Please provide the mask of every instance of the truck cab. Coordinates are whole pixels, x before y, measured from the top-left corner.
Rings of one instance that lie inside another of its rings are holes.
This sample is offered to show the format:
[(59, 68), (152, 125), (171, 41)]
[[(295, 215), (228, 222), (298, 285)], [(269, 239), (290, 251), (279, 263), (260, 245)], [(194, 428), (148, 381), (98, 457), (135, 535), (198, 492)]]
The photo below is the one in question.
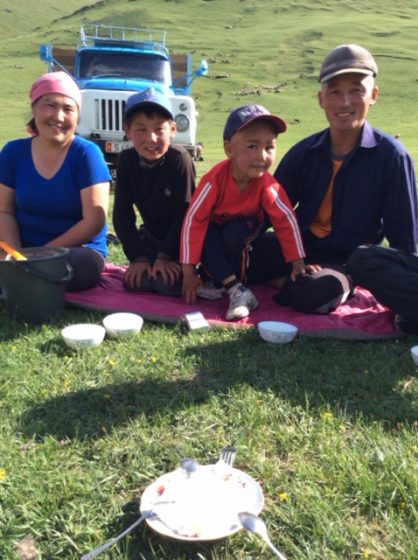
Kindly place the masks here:
[(191, 55), (187, 53), (170, 57), (166, 44), (166, 32), (160, 31), (90, 24), (81, 26), (80, 35), (80, 42), (77, 48), (58, 48), (51, 45), (42, 45), (40, 49), (40, 58), (47, 62), (49, 71), (64, 70), (71, 74), (79, 86), (82, 94), (82, 104), (80, 120), (77, 130), (78, 134), (98, 144), (110, 166), (114, 167), (118, 153), (131, 145), (123, 131), (123, 118), (126, 99), (132, 94), (151, 87), (170, 98), (177, 129), (174, 142), (184, 146), (194, 158), (196, 154), (196, 137), (197, 115), (194, 101), (190, 94), (191, 84), (194, 79), (207, 73), (207, 65), (204, 60), (197, 71), (193, 72), (191, 68)]

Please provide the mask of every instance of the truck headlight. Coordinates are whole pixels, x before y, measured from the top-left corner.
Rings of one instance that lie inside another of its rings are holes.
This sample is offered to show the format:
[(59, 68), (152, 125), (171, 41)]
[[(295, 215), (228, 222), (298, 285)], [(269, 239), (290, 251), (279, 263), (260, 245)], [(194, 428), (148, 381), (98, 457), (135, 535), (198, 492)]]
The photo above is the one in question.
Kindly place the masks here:
[(177, 131), (180, 132), (185, 132), (189, 127), (189, 121), (188, 117), (182, 114), (180, 114), (175, 117), (175, 122), (177, 127)]

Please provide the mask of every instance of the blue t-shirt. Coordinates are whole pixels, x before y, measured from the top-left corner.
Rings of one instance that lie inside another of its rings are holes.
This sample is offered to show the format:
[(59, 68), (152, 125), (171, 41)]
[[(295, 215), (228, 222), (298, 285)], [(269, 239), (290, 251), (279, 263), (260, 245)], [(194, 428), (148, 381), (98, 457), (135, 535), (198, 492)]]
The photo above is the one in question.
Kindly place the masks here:
[[(76, 135), (62, 165), (53, 178), (47, 179), (40, 175), (34, 165), (31, 152), (32, 138), (13, 140), (6, 144), (0, 153), (0, 183), (16, 191), (16, 218), (19, 228), (23, 247), (33, 247), (42, 246), (65, 232), (82, 219), (81, 190), (95, 184), (109, 181), (111, 177), (102, 153), (95, 144)], [(106, 256), (106, 225), (96, 236), (84, 244)]]

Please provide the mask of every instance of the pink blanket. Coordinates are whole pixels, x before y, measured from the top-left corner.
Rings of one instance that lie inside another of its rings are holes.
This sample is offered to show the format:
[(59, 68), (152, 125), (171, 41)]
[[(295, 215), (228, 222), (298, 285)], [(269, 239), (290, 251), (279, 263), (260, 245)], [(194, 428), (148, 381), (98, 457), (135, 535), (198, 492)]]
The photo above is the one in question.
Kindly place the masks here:
[(127, 311), (138, 313), (145, 319), (160, 322), (176, 323), (188, 312), (201, 311), (211, 326), (220, 326), (232, 328), (243, 327), (255, 327), (259, 321), (272, 320), (288, 322), (298, 326), (301, 333), (312, 335), (354, 340), (362, 340), (385, 339), (399, 336), (394, 326), (393, 315), (388, 309), (378, 303), (370, 293), (365, 290), (357, 288), (354, 296), (329, 315), (304, 314), (276, 304), (272, 298), (276, 290), (268, 286), (258, 285), (251, 287), (258, 300), (260, 305), (248, 318), (235, 322), (229, 322), (224, 319), (228, 303), (227, 298), (216, 301), (208, 301), (201, 299), (193, 306), (185, 304), (181, 298), (167, 297), (154, 294), (131, 293), (124, 290), (122, 283), (125, 267), (107, 264), (99, 285), (92, 289), (81, 292), (67, 292), (66, 297), (67, 302), (78, 307), (105, 312)]

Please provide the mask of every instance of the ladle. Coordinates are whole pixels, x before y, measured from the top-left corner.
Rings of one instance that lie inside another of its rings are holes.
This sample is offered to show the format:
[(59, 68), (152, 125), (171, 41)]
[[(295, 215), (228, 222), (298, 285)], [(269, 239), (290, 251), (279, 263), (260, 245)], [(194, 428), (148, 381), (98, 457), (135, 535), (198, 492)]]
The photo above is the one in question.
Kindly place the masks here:
[(26, 257), (14, 248), (4, 241), (0, 240), (0, 246), (7, 254), (11, 256), (16, 260), (27, 260), (27, 257)]

